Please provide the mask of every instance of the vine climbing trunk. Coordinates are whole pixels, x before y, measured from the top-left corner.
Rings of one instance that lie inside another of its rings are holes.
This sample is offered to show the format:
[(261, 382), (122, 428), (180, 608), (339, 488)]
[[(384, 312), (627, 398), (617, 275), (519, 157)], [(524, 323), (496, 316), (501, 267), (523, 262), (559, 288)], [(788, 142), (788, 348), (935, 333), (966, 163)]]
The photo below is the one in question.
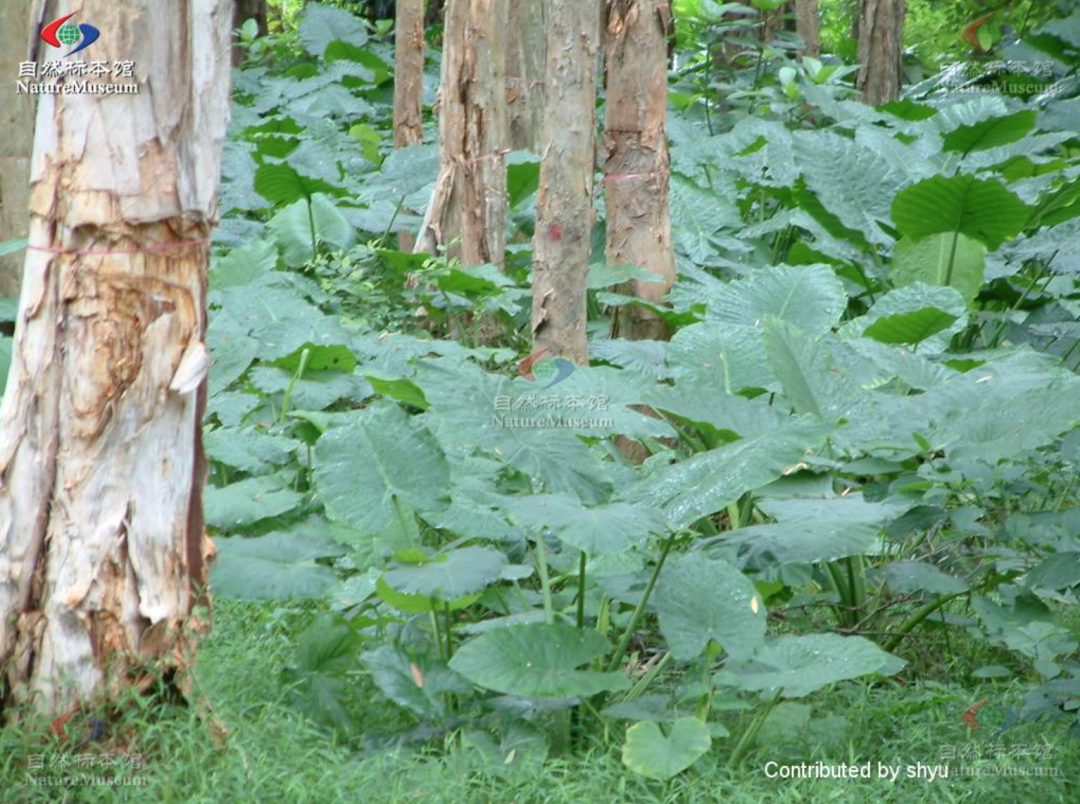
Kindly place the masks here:
[[(667, 111), (667, 0), (609, 0), (606, 39), (607, 77), (604, 182), (606, 206), (606, 258), (609, 265), (636, 265), (655, 274), (657, 281), (634, 280), (616, 290), (655, 305), (660, 303), (675, 281), (676, 269), (672, 250), (669, 195), (670, 169), (666, 135)], [(612, 318), (613, 335), (635, 339), (662, 339), (668, 334), (662, 321), (652, 311), (634, 304), (615, 309)]]
[(208, 359), (204, 344), (207, 265), (222, 150), (229, 111), (229, 45), (233, 8), (228, 0), (73, 0), (59, 4), (61, 15), (77, 9), (102, 32), (91, 53), (94, 60), (134, 62), (138, 94), (61, 94), (40, 96), (32, 166), (29, 241), (11, 367), (0, 413), (0, 669), (0, 706), (30, 700), (53, 714), (149, 681), (152, 668), (184, 687), (185, 669), (208, 619), (205, 587), (211, 544), (205, 533), (201, 503), (205, 466), (200, 435)]
[(545, 88), (547, 0), (510, 0), (506, 60), (507, 103), (509, 147), (515, 150), (526, 150), (539, 153), (543, 128), (546, 94)]
[[(424, 0), (397, 0), (395, 24), (394, 120), (393, 124), (395, 148), (404, 148), (421, 144), (423, 139), (423, 80), (425, 56)], [(399, 247), (404, 251), (411, 251), (415, 244), (412, 232), (398, 232)]]
[(537, 206), (531, 328), (534, 350), (562, 356), (582, 365), (588, 362), (586, 298), (592, 219), (592, 195), (595, 160), (596, 123), (595, 118), (597, 72), (601, 28), (598, 4), (578, 0), (549, 0), (546, 79), (548, 90)]
[[(0, 3), (0, 133), (0, 214), (0, 241), (25, 238), (28, 224), (29, 184), (29, 170), (33, 136), (34, 105), (32, 96), (18, 93), (15, 78), (20, 75), (20, 63), (30, 59), (33, 29), (37, 20), (32, 21), (32, 3), (23, 1)], [(10, 297), (18, 294), (22, 269), (22, 254), (0, 256), (0, 296)]]
[(440, 247), (450, 247), (449, 253), (469, 266), (488, 263), (503, 266), (506, 240), (506, 166), (507, 128), (505, 78), (505, 49), (508, 0), (450, 0), (446, 8), (442, 71), (439, 97), (440, 171), (414, 250), (435, 254)]
[(820, 54), (820, 16), (818, 0), (796, 0), (795, 4), (796, 22), (796, 31), (806, 44), (803, 54), (817, 59)]
[(862, 91), (864, 100), (867, 104), (876, 105), (899, 99), (902, 84), (903, 31), (906, 8), (904, 0), (862, 0), (858, 24), (858, 57), (860, 68), (856, 86)]

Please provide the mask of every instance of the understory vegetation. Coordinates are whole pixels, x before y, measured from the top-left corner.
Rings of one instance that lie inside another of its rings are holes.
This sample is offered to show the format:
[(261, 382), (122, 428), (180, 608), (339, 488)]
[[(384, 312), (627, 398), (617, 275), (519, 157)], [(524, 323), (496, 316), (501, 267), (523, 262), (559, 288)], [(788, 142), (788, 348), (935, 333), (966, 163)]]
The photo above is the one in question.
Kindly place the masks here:
[[(998, 30), (982, 55), (953, 43), (908, 65), (921, 79), (900, 100), (874, 108), (856, 99), (852, 68), (833, 56), (798, 58), (794, 35), (764, 25), (769, 5), (677, 1), (669, 128), (671, 216), (678, 280), (662, 305), (623, 293), (628, 282), (654, 279), (644, 268), (605, 263), (601, 190), (589, 279), (589, 366), (531, 352), (529, 310), (539, 157), (523, 150), (507, 154), (509, 226), (505, 269), (398, 249), (398, 232), (417, 232), (438, 171), (437, 133), (428, 118), (424, 145), (391, 148), (394, 52), (389, 21), (370, 24), (342, 8), (308, 2), (263, 37), (245, 26), (246, 63), (237, 71), (210, 281), (207, 525), (215, 539), (215, 630), (199, 650), (193, 707), (159, 697), (102, 713), (112, 742), (144, 758), (142, 787), (81, 787), (75, 801), (501, 802), (638, 801), (1072, 801), (1077, 796), (1080, 726), (1080, 376), (1080, 15), (1036, 15), (1029, 38)], [(20, 778), (36, 754), (80, 752), (31, 715), (0, 733), (0, 778)], [(628, 306), (647, 307), (672, 335), (668, 341), (611, 338), (611, 315)], [(770, 779), (768, 769), (814, 762), (873, 766), (872, 779)], [(438, 88), (438, 31), (429, 31), (425, 113)], [(712, 50), (736, 35), (754, 57), (720, 66)], [(851, 18), (838, 11), (823, 36), (826, 49), (845, 38)], [(59, 801), (57, 791), (21, 786), (10, 801)], [(901, 767), (896, 782), (878, 778), (878, 763)]]

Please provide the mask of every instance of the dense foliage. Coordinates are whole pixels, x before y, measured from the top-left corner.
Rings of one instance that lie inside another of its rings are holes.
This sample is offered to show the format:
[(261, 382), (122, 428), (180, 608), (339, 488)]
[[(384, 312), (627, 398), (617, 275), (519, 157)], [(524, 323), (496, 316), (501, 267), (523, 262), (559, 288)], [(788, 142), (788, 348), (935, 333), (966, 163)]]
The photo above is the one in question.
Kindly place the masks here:
[[(397, 250), (395, 231), (417, 229), (437, 171), (436, 145), (390, 149), (393, 50), (386, 31), (332, 5), (289, 6), (268, 38), (245, 26), (248, 61), (238, 72), (211, 281), (211, 377), (205, 441), (213, 472), (205, 510), (220, 551), (211, 581), (217, 597), (304, 601), (314, 613), (285, 677), (301, 710), (349, 740), (427, 742), (451, 735), (502, 774), (596, 740), (620, 743), (625, 766), (649, 778), (667, 780), (713, 752), (738, 765), (763, 730), (809, 714), (795, 702), (838, 682), (906, 683), (929, 666), (918, 646), (925, 634), (982, 641), (991, 660), (964, 668), (964, 681), (1022, 678), (1031, 689), (1008, 721), (1066, 718), (1079, 733), (1080, 679), (1075, 609), (1080, 583), (1080, 227), (1080, 102), (1076, 85), (1080, 16), (1026, 18), (1034, 36), (999, 28), (982, 56), (929, 72), (897, 102), (873, 109), (854, 99), (851, 68), (836, 57), (797, 58), (797, 36), (764, 25), (767, 2), (720, 4), (679, 2), (671, 92), (671, 196), (679, 281), (658, 314), (675, 333), (669, 342), (609, 339), (610, 310), (640, 301), (611, 290), (643, 271), (603, 262), (602, 207), (590, 276), (591, 366), (575, 368), (528, 354), (530, 241), (539, 168), (534, 154), (509, 155), (511, 242), (506, 272)], [(402, 711), (400, 734), (366, 734), (349, 713), (359, 672)], [(826, 2), (826, 47), (842, 54), (851, 9)], [(924, 58), (920, 71), (972, 49), (949, 42)], [(720, 65), (713, 51), (735, 36), (749, 55)], [(913, 11), (956, 22), (939, 4), (912, 3)], [(439, 74), (436, 48), (425, 80), (431, 107)], [(734, 712), (754, 710), (733, 735)]]

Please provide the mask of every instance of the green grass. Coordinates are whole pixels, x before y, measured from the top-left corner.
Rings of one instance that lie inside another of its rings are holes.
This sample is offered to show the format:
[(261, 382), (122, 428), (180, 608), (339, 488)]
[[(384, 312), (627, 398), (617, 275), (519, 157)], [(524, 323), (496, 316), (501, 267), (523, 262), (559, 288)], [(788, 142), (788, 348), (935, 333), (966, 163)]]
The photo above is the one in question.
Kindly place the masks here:
[[(994, 738), (994, 708), (986, 707), (986, 728), (973, 732), (960, 718), (965, 709), (984, 697), (1002, 705), (1022, 695), (1023, 684), (973, 687), (954, 682), (926, 681), (909, 686), (850, 683), (800, 703), (812, 706), (811, 729), (780, 743), (784, 730), (769, 730), (738, 771), (722, 767), (733, 741), (720, 739), (706, 759), (667, 786), (630, 775), (618, 757), (621, 734), (575, 758), (550, 758), (542, 767), (510, 777), (482, 772), (473, 755), (459, 750), (453, 737), (419, 749), (363, 750), (375, 735), (392, 733), (405, 722), (400, 712), (376, 700), (363, 677), (357, 676), (353, 715), (361, 726), (352, 740), (341, 739), (309, 723), (289, 702), (278, 671), (291, 660), (295, 635), (307, 617), (304, 610), (224, 603), (218, 605), (215, 632), (200, 651), (197, 688), (211, 701), (216, 718), (229, 728), (225, 747), (217, 747), (196, 710), (175, 704), (131, 704), (111, 723), (106, 744), (83, 749), (62, 748), (49, 733), (48, 724), (32, 719), (0, 730), (0, 804), (79, 802), (152, 802), (194, 804), (237, 802), (407, 804), (564, 804), (588, 802), (710, 802), (794, 804), (798, 802), (1037, 802), (1047, 804), (1079, 800), (1080, 758), (1076, 743), (1064, 739), (1062, 725), (1019, 725)], [(950, 778), (931, 781), (901, 778), (895, 783), (879, 780), (786, 780), (764, 778), (763, 765), (771, 760), (784, 765), (806, 761), (950, 765)], [(33, 784), (31, 777), (76, 776), (101, 770), (48, 770), (50, 758), (112, 749), (143, 756), (143, 768), (128, 772), (144, 786), (48, 788)], [(1047, 758), (947, 759), (942, 754), (951, 750), (962, 756), (977, 747), (1047, 747)], [(960, 764), (989, 773), (995, 768), (1050, 768), (1056, 776), (958, 778)], [(741, 725), (733, 714), (727, 724), (735, 736)], [(32, 770), (27, 766), (41, 757), (47, 768)]]

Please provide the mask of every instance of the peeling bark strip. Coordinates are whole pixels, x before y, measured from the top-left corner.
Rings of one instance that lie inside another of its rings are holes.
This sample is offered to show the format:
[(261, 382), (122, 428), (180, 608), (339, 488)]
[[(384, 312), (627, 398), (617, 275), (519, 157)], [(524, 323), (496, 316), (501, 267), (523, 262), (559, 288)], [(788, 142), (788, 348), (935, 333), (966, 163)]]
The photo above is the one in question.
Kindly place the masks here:
[(506, 84), (508, 112), (509, 147), (515, 150), (528, 150), (539, 154), (543, 127), (546, 92), (545, 81), (547, 0), (509, 0), (508, 43), (506, 53)]
[(899, 99), (902, 83), (903, 30), (906, 7), (904, 0), (862, 0), (860, 15), (858, 19), (858, 59), (861, 66), (857, 81), (857, 88), (863, 92), (863, 99), (867, 104), (876, 105)]
[(225, 0), (86, 0), (60, 3), (60, 14), (80, 9), (102, 32), (93, 57), (106, 60), (133, 59), (141, 86), (140, 95), (48, 95), (40, 99), (32, 171), (30, 242), (9, 379), (0, 412), (0, 660), (9, 702), (33, 699), (45, 712), (60, 713), (99, 694), (114, 695), (125, 684), (137, 683), (146, 666), (161, 659), (166, 670), (184, 670), (204, 621), (195, 607), (205, 603), (206, 559), (213, 549), (203, 527), (201, 491), (206, 474), (200, 435), (207, 361), (204, 347), (207, 245), (214, 219), (221, 153), (229, 109), (229, 43), (233, 6)]
[(804, 54), (817, 59), (820, 54), (820, 17), (818, 0), (796, 0), (796, 31), (806, 44)]
[(562, 356), (583, 365), (588, 363), (586, 297), (592, 214), (591, 198), (594, 172), (596, 131), (595, 112), (598, 57), (601, 28), (598, 4), (576, 0), (549, 0), (546, 83), (548, 91), (534, 243), (532, 330), (534, 352), (546, 348), (548, 354)]
[[(667, 0), (609, 0), (606, 45), (607, 67), (607, 96), (605, 130), (606, 161), (604, 166), (607, 225), (606, 259), (610, 265), (640, 265), (663, 279), (656, 283), (634, 281), (616, 290), (658, 305), (673, 285), (677, 271), (671, 246), (671, 225), (669, 205), (669, 159), (666, 136), (667, 107), (666, 24)], [(664, 339), (669, 333), (655, 313), (632, 304), (615, 310), (612, 317), (613, 335), (635, 339)]]
[(414, 251), (434, 254), (460, 236), (460, 245), (450, 250), (450, 255), (459, 257), (465, 265), (493, 264), (502, 267), (505, 254), (507, 197), (506, 192), (506, 166), (503, 150), (506, 144), (505, 46), (508, 0), (451, 0), (447, 6), (439, 103), (440, 131), (440, 172)]

